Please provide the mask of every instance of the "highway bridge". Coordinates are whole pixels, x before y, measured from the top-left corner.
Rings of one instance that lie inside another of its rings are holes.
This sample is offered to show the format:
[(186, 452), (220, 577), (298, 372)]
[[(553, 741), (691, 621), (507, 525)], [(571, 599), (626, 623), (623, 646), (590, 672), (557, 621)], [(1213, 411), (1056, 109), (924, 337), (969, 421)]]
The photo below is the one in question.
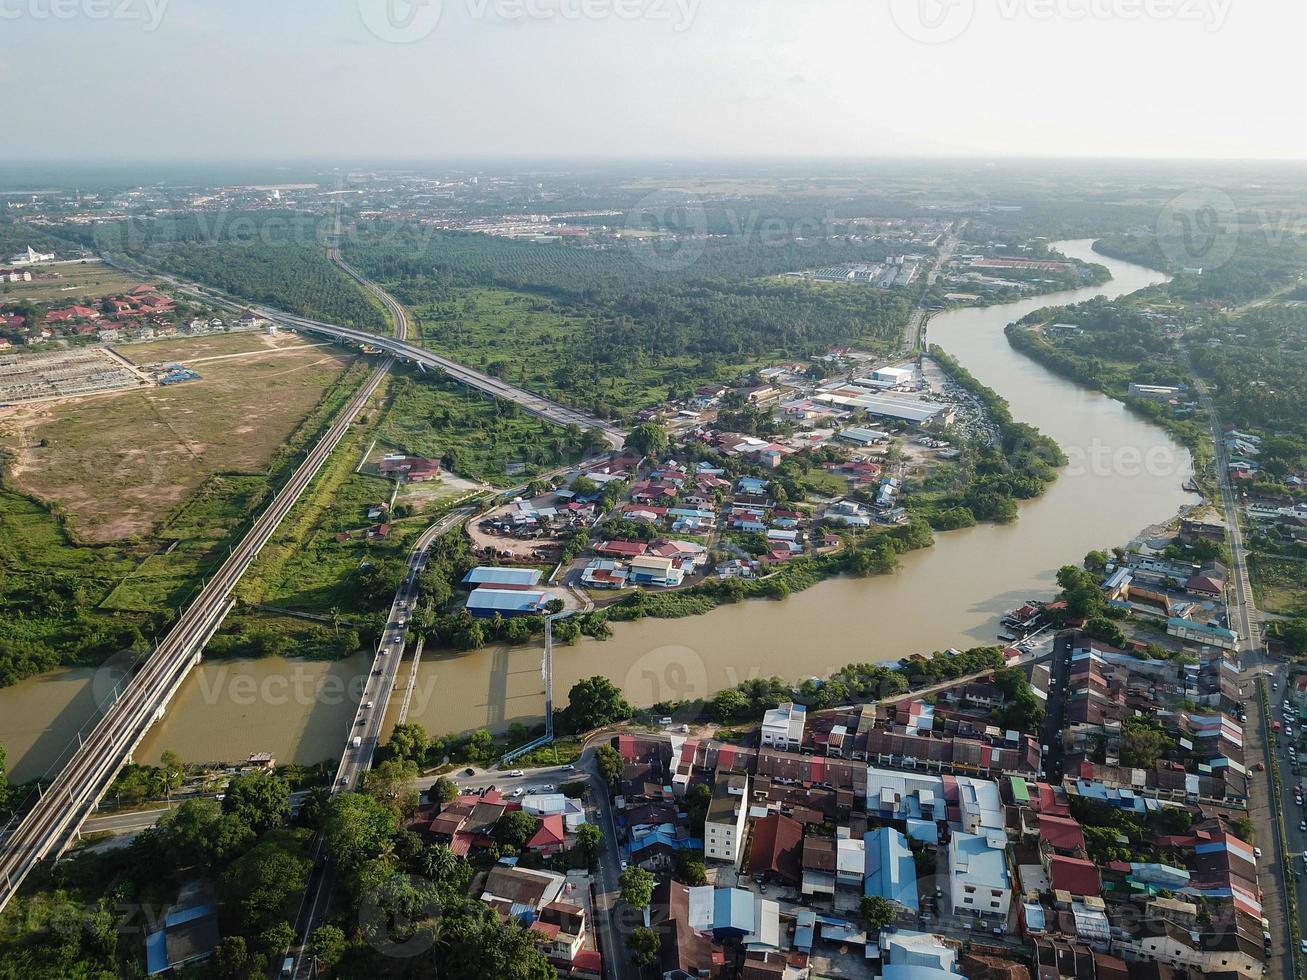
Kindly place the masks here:
[(551, 400), (470, 368), (404, 340), (322, 322), (264, 307), (255, 306), (254, 313), (294, 330), (316, 334), (344, 343), (375, 348), (398, 360), (413, 364), (425, 370), (437, 371), (456, 381), (500, 399), (515, 403), (530, 414), (562, 426), (575, 425), (584, 430), (598, 430), (613, 449), (621, 449), (627, 433), (614, 425), (588, 413)]
[(233, 605), (232, 590), (375, 393), (394, 361), (389, 357), (381, 363), (300, 464), (215, 573), (178, 618), (167, 635), (110, 702), (101, 707), (102, 715), (89, 735), (82, 740), (61, 772), (41, 791), (37, 803), (7, 833), (0, 854), (0, 911), (6, 906), (32, 868), (47, 856), (60, 854), (154, 722), (162, 715), (191, 669), (200, 661), (203, 649)]

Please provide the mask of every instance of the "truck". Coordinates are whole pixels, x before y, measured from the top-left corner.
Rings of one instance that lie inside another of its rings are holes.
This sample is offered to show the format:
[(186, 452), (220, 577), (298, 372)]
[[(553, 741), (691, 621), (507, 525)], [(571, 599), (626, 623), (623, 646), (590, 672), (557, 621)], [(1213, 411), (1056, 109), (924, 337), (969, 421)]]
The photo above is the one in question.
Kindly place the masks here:
[(360, 748), (362, 743), (361, 736), (354, 736), (352, 740), (352, 744), (354, 748)]

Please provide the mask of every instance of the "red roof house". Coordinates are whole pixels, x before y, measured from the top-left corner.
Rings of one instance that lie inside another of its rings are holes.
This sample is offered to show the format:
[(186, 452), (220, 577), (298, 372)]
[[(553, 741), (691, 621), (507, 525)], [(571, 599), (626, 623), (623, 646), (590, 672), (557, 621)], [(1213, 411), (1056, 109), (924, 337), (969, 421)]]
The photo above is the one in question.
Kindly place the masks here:
[(564, 826), (562, 814), (554, 814), (542, 817), (535, 835), (527, 843), (528, 848), (541, 854), (546, 857), (554, 856), (562, 851), (564, 843)]

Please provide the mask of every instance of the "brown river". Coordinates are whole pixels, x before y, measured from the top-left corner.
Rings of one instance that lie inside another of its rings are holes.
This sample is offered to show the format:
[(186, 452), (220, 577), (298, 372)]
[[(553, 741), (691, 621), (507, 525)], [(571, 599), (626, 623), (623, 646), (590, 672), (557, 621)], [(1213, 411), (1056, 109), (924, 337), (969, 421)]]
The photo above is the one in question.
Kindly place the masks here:
[[(576, 679), (602, 672), (621, 685), (636, 704), (705, 695), (749, 677), (777, 675), (794, 681), (825, 674), (849, 662), (890, 660), (912, 653), (995, 642), (1000, 615), (1026, 599), (1050, 594), (1057, 567), (1079, 561), (1088, 550), (1122, 544), (1197, 498), (1181, 489), (1191, 473), (1191, 457), (1162, 430), (1127, 411), (1121, 403), (1057, 377), (1008, 346), (1004, 325), (1042, 307), (1126, 294), (1163, 280), (1159, 272), (1096, 255), (1086, 239), (1058, 245), (1067, 254), (1106, 265), (1114, 277), (1105, 285), (1047, 295), (1000, 306), (944, 312), (930, 322), (927, 341), (940, 345), (1009, 401), (1015, 418), (1034, 423), (1061, 445), (1072, 462), (1044, 496), (1021, 506), (1019, 521), (938, 534), (934, 548), (906, 555), (897, 574), (872, 578), (830, 580), (780, 602), (758, 600), (720, 608), (702, 617), (615, 624), (612, 639), (555, 648), (555, 690), (560, 702)], [(354, 686), (365, 661), (359, 657), (333, 664), (277, 659), (204, 663), (193, 675), (142, 745), (137, 759), (151, 762), (169, 748), (191, 761), (239, 760), (254, 751), (270, 751), (283, 761), (315, 762), (338, 755), (357, 701)], [(419, 670), (408, 717), (435, 733), (537, 722), (544, 716), (540, 649), (492, 647), (470, 654), (426, 657)], [(95, 671), (80, 669), (52, 673), (0, 691), (0, 741), (8, 750), (11, 778), (23, 781), (50, 766), (91, 717)], [(405, 664), (397, 699), (410, 676)]]

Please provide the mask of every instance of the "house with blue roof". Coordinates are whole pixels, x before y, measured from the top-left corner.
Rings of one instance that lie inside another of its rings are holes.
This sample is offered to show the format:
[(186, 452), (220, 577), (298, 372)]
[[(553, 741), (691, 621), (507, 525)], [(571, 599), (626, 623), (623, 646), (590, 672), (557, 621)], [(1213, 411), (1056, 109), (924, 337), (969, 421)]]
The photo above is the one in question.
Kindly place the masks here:
[(920, 910), (915, 861), (905, 835), (893, 828), (882, 827), (864, 834), (865, 862), (864, 897), (878, 896), (914, 912)]
[(155, 975), (203, 961), (209, 957), (220, 940), (216, 905), (206, 902), (171, 910), (165, 917), (161, 928), (147, 935), (145, 942), (147, 975)]

